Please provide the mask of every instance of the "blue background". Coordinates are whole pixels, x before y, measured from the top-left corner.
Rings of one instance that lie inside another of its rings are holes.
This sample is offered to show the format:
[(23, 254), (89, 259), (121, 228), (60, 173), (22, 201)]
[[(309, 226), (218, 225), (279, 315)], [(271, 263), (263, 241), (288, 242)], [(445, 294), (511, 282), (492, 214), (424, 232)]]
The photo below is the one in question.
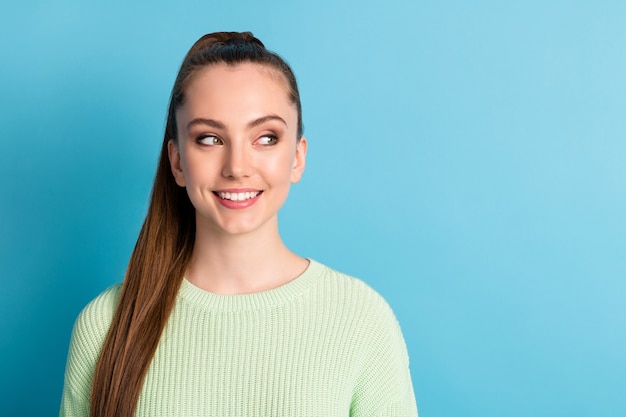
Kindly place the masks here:
[(169, 92), (182, 56), (199, 35), (216, 30), (250, 30), (290, 62), (299, 78), (309, 150), (308, 169), (282, 212), (281, 227), (286, 242), (299, 253), (364, 279), (387, 298), (400, 320), (409, 349), (420, 416), (626, 416), (626, 3), (619, 1), (314, 1), (151, 2), (59, 0), (3, 3), (0, 7), (0, 274), (3, 288), (0, 295), (0, 413), (4, 416), (40, 416), (57, 414), (72, 322), (82, 307), (103, 289), (121, 279), (145, 212), (163, 129)]

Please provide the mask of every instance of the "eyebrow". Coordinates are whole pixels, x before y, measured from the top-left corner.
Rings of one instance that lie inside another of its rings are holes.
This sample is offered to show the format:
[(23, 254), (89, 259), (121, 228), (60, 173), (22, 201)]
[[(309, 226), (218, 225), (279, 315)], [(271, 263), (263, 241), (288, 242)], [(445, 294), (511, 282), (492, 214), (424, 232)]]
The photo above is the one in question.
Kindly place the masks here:
[[(224, 129), (227, 127), (221, 122), (213, 119), (201, 118), (196, 118), (187, 123), (187, 130), (189, 130), (193, 127), (197, 125), (204, 125), (218, 129)], [(269, 121), (276, 120), (287, 126), (286, 121), (278, 115), (270, 114), (253, 120), (247, 124), (247, 128), (253, 128), (258, 126)]]

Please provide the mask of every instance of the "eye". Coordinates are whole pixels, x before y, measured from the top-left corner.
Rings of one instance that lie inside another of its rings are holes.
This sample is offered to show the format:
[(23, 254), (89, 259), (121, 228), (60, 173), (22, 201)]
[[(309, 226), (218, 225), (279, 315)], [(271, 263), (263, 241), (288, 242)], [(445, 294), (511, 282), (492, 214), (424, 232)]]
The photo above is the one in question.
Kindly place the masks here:
[(268, 134), (263, 136), (256, 140), (256, 143), (262, 145), (268, 146), (275, 145), (278, 141), (278, 137), (272, 134)]
[(216, 136), (212, 135), (208, 135), (206, 136), (201, 136), (196, 139), (196, 141), (200, 144), (207, 146), (223, 145), (223, 140)]

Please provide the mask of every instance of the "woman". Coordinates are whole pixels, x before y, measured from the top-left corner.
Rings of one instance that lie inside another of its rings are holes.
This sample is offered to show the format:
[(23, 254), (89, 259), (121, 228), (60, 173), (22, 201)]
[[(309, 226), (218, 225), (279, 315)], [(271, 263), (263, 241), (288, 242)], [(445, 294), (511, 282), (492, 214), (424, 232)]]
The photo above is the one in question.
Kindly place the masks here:
[(123, 417), (149, 416), (417, 416), (404, 342), (394, 315), (381, 297), (360, 281), (290, 252), (279, 237), (277, 214), (287, 196), (290, 184), (299, 181), (305, 166), (307, 142), (302, 135), (301, 105), (295, 78), (289, 66), (249, 33), (212, 33), (199, 39), (185, 57), (172, 91), (164, 140), (147, 216), (134, 249), (123, 284), (110, 287), (87, 306), (77, 318), (70, 347), (61, 410), (61, 416)]

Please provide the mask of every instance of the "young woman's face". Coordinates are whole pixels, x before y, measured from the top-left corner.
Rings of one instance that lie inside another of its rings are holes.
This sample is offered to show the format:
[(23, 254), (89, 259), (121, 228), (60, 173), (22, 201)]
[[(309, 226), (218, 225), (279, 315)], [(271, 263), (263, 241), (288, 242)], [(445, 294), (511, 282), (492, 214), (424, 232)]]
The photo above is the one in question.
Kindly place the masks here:
[(169, 143), (169, 158), (177, 185), (186, 187), (190, 199), (196, 210), (197, 227), (207, 228), (216, 233), (239, 234), (252, 232), (264, 228), (277, 228), (277, 212), (286, 199), (291, 184), (300, 180), (305, 165), (306, 139), (297, 140), (297, 110), (289, 100), (287, 84), (282, 75), (269, 67), (251, 63), (244, 63), (231, 67), (221, 64), (210, 66), (198, 73), (185, 91), (185, 101), (176, 113), (178, 141)]

